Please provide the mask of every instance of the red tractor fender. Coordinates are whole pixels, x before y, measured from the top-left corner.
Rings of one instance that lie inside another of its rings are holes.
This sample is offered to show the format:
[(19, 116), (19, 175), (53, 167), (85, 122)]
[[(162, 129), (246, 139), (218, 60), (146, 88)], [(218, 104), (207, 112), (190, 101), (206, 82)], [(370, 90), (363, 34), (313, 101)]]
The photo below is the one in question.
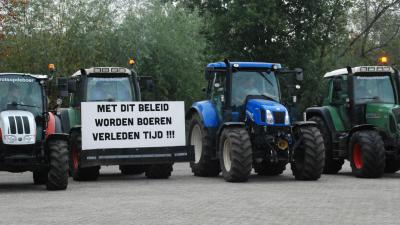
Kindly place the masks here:
[(55, 133), (56, 131), (56, 121), (55, 116), (52, 112), (48, 112), (49, 117), (46, 130), (46, 139), (51, 135)]

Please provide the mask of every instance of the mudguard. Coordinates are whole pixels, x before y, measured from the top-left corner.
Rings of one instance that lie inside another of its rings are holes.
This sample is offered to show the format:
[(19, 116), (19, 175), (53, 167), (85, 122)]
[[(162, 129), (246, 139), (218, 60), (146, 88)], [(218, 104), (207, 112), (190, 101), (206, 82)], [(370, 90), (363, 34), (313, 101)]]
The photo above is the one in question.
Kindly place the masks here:
[(313, 126), (317, 127), (317, 123), (313, 121), (297, 121), (293, 122), (293, 128), (295, 128), (305, 126)]
[(215, 106), (212, 102), (208, 100), (209, 101), (202, 101), (194, 103), (189, 111), (186, 115), (186, 119), (188, 119), (192, 113), (198, 113), (203, 122), (205, 127), (208, 128), (218, 128), (220, 124), (220, 119), (217, 110)]
[(328, 127), (332, 134), (336, 132), (332, 118), (329, 112), (329, 110), (324, 107), (313, 107), (306, 109), (306, 118), (308, 121), (311, 117), (315, 116), (319, 116), (323, 119), (325, 123)]
[(348, 137), (350, 138), (352, 135), (354, 133), (361, 130), (376, 130), (376, 127), (374, 125), (368, 124), (360, 124), (362, 125), (357, 125), (352, 128), (349, 133)]

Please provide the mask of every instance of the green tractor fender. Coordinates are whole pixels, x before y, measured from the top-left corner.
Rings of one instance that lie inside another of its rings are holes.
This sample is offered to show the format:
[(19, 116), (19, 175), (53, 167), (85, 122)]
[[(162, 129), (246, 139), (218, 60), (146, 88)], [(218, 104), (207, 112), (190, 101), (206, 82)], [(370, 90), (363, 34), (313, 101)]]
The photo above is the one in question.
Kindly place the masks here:
[(315, 116), (317, 116), (323, 119), (323, 120), (327, 126), (330, 132), (331, 140), (335, 140), (334, 139), (336, 131), (332, 117), (329, 110), (325, 107), (311, 107), (306, 110), (306, 119), (308, 120)]
[(348, 136), (348, 140), (350, 140), (351, 137), (355, 132), (363, 130), (376, 130), (376, 127), (374, 125), (370, 124), (360, 124), (362, 125), (357, 125), (353, 127), (350, 131)]

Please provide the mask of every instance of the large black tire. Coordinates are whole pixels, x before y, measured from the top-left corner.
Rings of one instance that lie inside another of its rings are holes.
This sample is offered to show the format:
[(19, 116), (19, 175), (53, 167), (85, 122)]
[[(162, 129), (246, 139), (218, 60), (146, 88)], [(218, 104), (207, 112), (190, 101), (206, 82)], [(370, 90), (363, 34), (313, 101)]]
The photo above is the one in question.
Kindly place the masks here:
[(384, 172), (385, 166), (385, 152), (384, 143), (379, 133), (373, 130), (362, 130), (354, 133), (351, 138), (350, 143), (350, 163), (352, 170), (353, 174), (357, 177), (364, 178), (378, 178), (382, 176)]
[(309, 126), (304, 126), (295, 128), (294, 133), (297, 140), (303, 139), (297, 149), (294, 149), (294, 160), (291, 164), (291, 168), (296, 180), (318, 180), (322, 174), (325, 162), (325, 152), (324, 141), (322, 135), (317, 127)]
[(387, 157), (386, 162), (385, 169), (385, 173), (396, 173), (399, 169), (400, 171), (400, 161), (399, 159), (395, 160), (397, 159), (388, 159)]
[(64, 140), (50, 140), (48, 144), (49, 156), (50, 164), (48, 173), (48, 177), (47, 181), (46, 186), (48, 190), (65, 190), (68, 185), (68, 142)]
[(223, 177), (226, 181), (231, 182), (243, 182), (247, 181), (250, 175), (252, 168), (252, 147), (249, 135), (246, 129), (242, 128), (225, 128), (222, 132), (220, 139), (219, 148), (219, 158)]
[(99, 174), (100, 166), (80, 168), (79, 156), (82, 150), (81, 149), (81, 133), (79, 132), (74, 131), (71, 135), (70, 141), (69, 158), (69, 171), (71, 175), (75, 181), (90, 181), (97, 180), (99, 176)]
[(145, 176), (148, 178), (153, 179), (166, 179), (170, 177), (173, 170), (173, 164), (155, 164), (153, 165), (149, 165), (146, 170), (145, 172)]
[(120, 165), (119, 168), (122, 174), (127, 175), (138, 175), (143, 174), (146, 170), (146, 166), (144, 165)]
[(342, 166), (344, 163), (344, 159), (333, 159), (333, 149), (331, 137), (331, 134), (328, 127), (325, 122), (322, 118), (318, 116), (315, 116), (311, 118), (310, 117), (310, 121), (313, 121), (317, 123), (324, 140), (325, 150), (325, 164), (323, 172), (325, 174), (336, 174), (341, 170)]
[(46, 170), (37, 170), (39, 171), (35, 171), (31, 172), (33, 173), (33, 180), (35, 185), (43, 185), (47, 183), (48, 175), (48, 171)]
[(282, 174), (286, 167), (287, 162), (285, 161), (280, 161), (276, 163), (269, 162), (264, 160), (263, 162), (259, 163), (254, 163), (254, 170), (258, 175), (263, 176), (276, 176)]
[[(208, 177), (214, 177), (219, 175), (220, 171), (220, 166), (218, 160), (213, 160), (211, 157), (211, 151), (213, 151), (213, 147), (212, 138), (209, 133), (203, 122), (196, 112), (187, 123), (187, 127), (186, 130), (188, 131), (187, 140), (188, 145), (195, 145), (195, 161), (190, 163), (191, 169), (195, 176)], [(197, 133), (200, 132), (200, 134)]]

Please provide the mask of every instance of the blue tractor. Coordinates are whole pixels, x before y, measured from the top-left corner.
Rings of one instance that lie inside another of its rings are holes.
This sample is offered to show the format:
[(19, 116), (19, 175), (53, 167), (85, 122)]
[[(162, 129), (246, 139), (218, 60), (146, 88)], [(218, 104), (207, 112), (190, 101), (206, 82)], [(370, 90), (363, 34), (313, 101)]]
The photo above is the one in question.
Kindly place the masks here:
[(285, 169), (287, 164), (290, 163), (293, 174), (297, 180), (318, 180), (324, 168), (325, 152), (324, 140), (316, 124), (312, 122), (291, 122), (287, 108), (281, 104), (281, 93), (278, 78), (279, 74), (291, 74), (296, 75), (297, 80), (302, 80), (303, 74), (301, 69), (289, 70), (275, 63), (241, 62), (230, 62), (226, 60), (222, 62), (212, 63), (207, 66), (205, 75), (208, 85), (206, 90), (207, 100), (194, 103), (186, 115), (187, 144), (195, 146), (195, 160), (190, 166), (194, 175), (207, 177), (218, 176), (221, 171), (225, 180), (229, 182), (247, 182), (253, 168), (258, 175), (280, 175)]

